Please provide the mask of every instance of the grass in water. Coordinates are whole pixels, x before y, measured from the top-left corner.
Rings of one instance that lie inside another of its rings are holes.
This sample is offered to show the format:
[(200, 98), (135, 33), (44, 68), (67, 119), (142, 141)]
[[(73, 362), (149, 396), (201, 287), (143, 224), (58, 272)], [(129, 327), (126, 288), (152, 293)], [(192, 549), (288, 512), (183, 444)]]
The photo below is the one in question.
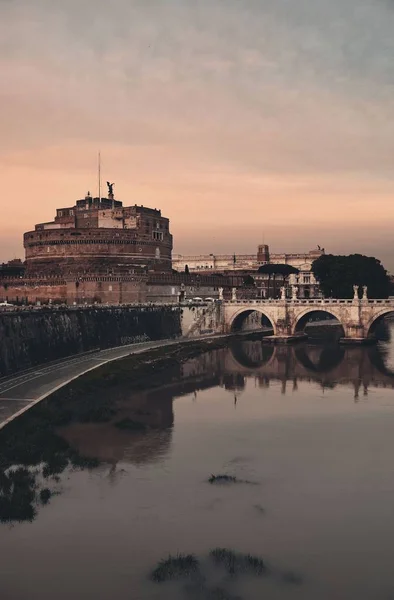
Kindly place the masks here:
[(52, 495), (52, 493), (50, 489), (49, 488), (45, 488), (41, 490), (39, 495), (41, 503), (43, 504), (47, 504)]
[(219, 483), (219, 484), (226, 483), (236, 483), (237, 481), (236, 477), (224, 474), (214, 475), (212, 474), (208, 480), (210, 484)]
[(263, 561), (260, 557), (249, 554), (236, 553), (232, 550), (224, 548), (217, 548), (210, 551), (210, 556), (217, 566), (223, 566), (229, 574), (234, 575), (242, 573), (248, 573), (256, 575), (261, 575), (265, 574), (267, 570)]
[(151, 577), (154, 581), (159, 583), (184, 577), (187, 577), (195, 573), (199, 570), (199, 561), (194, 555), (190, 554), (187, 555), (183, 554), (179, 554), (175, 556), (170, 556), (166, 559), (161, 560), (152, 573)]

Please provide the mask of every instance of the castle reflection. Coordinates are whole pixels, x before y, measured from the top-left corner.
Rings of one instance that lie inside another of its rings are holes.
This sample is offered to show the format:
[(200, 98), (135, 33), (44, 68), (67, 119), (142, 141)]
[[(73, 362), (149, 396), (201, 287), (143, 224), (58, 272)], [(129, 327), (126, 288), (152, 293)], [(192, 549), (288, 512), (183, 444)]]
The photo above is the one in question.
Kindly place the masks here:
[[(227, 346), (201, 354), (182, 363), (174, 362), (173, 366), (151, 381), (151, 387), (138, 387), (138, 382), (133, 381), (133, 374), (111, 386), (110, 399), (106, 387), (95, 390), (95, 401), (99, 406), (108, 401), (113, 409), (111, 419), (98, 422), (82, 422), (78, 417), (65, 426), (55, 426), (51, 429), (38, 429), (27, 420), (19, 437), (3, 437), (4, 448), (8, 453), (0, 471), (0, 523), (34, 519), (37, 513), (37, 495), (47, 492), (48, 477), (54, 476), (58, 478), (68, 467), (104, 469), (110, 482), (115, 484), (123, 463), (138, 466), (163, 461), (171, 451), (174, 422), (173, 404), (175, 399), (188, 395), (192, 401), (198, 398), (199, 391), (221, 387), (228, 391), (236, 404), (248, 381), (253, 380), (259, 388), (268, 388), (271, 381), (280, 382), (282, 394), (297, 391), (299, 382), (315, 382), (323, 388), (347, 387), (356, 400), (371, 388), (394, 388), (394, 372), (390, 367), (393, 363), (393, 343), (386, 339), (371, 347), (343, 347), (337, 344), (303, 344), (295, 346), (274, 346), (265, 344), (263, 340), (233, 341)], [(33, 471), (9, 472), (9, 467), (21, 466), (34, 467)], [(29, 449), (38, 447), (38, 442), (49, 446), (33, 456)]]
[(162, 460), (170, 450), (174, 420), (173, 399), (192, 394), (197, 397), (199, 391), (216, 387), (223, 387), (233, 395), (235, 402), (246, 385), (248, 379), (253, 378), (259, 387), (268, 388), (271, 381), (280, 381), (283, 395), (289, 390), (297, 391), (299, 381), (319, 383), (322, 389), (340, 386), (351, 387), (356, 400), (361, 392), (365, 395), (371, 387), (394, 388), (394, 373), (389, 370), (387, 360), (389, 344), (380, 344), (368, 347), (342, 347), (336, 343), (323, 345), (305, 344), (294, 346), (270, 346), (260, 340), (232, 342), (229, 346), (202, 354), (179, 365), (167, 373), (160, 387), (141, 391), (129, 390), (124, 383), (114, 391), (112, 399), (117, 411), (117, 420), (128, 420), (142, 424), (147, 427), (142, 432), (116, 429), (113, 422), (103, 423), (73, 424), (60, 431), (62, 437), (83, 456), (97, 458), (102, 462), (113, 464), (124, 461), (138, 465)]

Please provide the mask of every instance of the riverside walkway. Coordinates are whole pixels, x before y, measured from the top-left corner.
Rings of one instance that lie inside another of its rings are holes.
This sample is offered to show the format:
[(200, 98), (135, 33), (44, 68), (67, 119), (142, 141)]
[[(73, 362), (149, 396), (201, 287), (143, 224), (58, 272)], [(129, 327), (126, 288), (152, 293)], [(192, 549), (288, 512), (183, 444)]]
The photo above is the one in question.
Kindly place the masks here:
[[(144, 352), (145, 350), (174, 345), (187, 341), (182, 338), (143, 342), (110, 349), (94, 351), (52, 363), (43, 364), (23, 372), (17, 373), (0, 379), (0, 430), (11, 421), (57, 390), (85, 373), (107, 363), (130, 355)], [(196, 341), (190, 338), (189, 342)]]

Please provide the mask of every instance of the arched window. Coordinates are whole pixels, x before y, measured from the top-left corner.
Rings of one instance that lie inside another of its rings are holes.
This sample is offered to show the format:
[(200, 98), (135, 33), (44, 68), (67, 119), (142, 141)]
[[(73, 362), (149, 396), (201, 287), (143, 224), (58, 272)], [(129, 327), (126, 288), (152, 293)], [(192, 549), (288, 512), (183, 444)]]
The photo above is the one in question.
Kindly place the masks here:
[(156, 259), (160, 259), (160, 255), (161, 256), (159, 247), (156, 247), (155, 252), (155, 257)]

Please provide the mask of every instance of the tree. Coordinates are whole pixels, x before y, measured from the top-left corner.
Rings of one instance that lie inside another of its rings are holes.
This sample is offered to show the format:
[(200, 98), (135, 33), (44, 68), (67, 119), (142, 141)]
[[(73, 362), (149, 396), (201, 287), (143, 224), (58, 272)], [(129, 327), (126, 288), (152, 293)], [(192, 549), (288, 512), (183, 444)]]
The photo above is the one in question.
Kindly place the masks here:
[(369, 257), (359, 254), (354, 254), (346, 256), (329, 254), (320, 256), (312, 265), (312, 271), (319, 283), (324, 296), (334, 298), (353, 298), (354, 294), (353, 289), (353, 285), (364, 286), (368, 286), (368, 298), (387, 298), (389, 294), (389, 278), (387, 272), (379, 260), (373, 257)]
[(185, 266), (185, 274), (189, 275), (189, 268), (187, 264)]
[(246, 286), (255, 286), (255, 282), (252, 276), (250, 275), (245, 275), (243, 279), (243, 285)]
[(292, 266), (287, 264), (283, 264), (269, 263), (259, 267), (258, 272), (260, 274), (268, 274), (268, 289), (267, 287), (268, 296), (270, 296), (270, 289), (271, 277), (273, 274), (273, 297), (275, 298), (277, 294), (276, 290), (277, 274), (281, 277), (284, 285), (287, 286), (288, 279), (291, 274), (298, 274), (299, 270)]

